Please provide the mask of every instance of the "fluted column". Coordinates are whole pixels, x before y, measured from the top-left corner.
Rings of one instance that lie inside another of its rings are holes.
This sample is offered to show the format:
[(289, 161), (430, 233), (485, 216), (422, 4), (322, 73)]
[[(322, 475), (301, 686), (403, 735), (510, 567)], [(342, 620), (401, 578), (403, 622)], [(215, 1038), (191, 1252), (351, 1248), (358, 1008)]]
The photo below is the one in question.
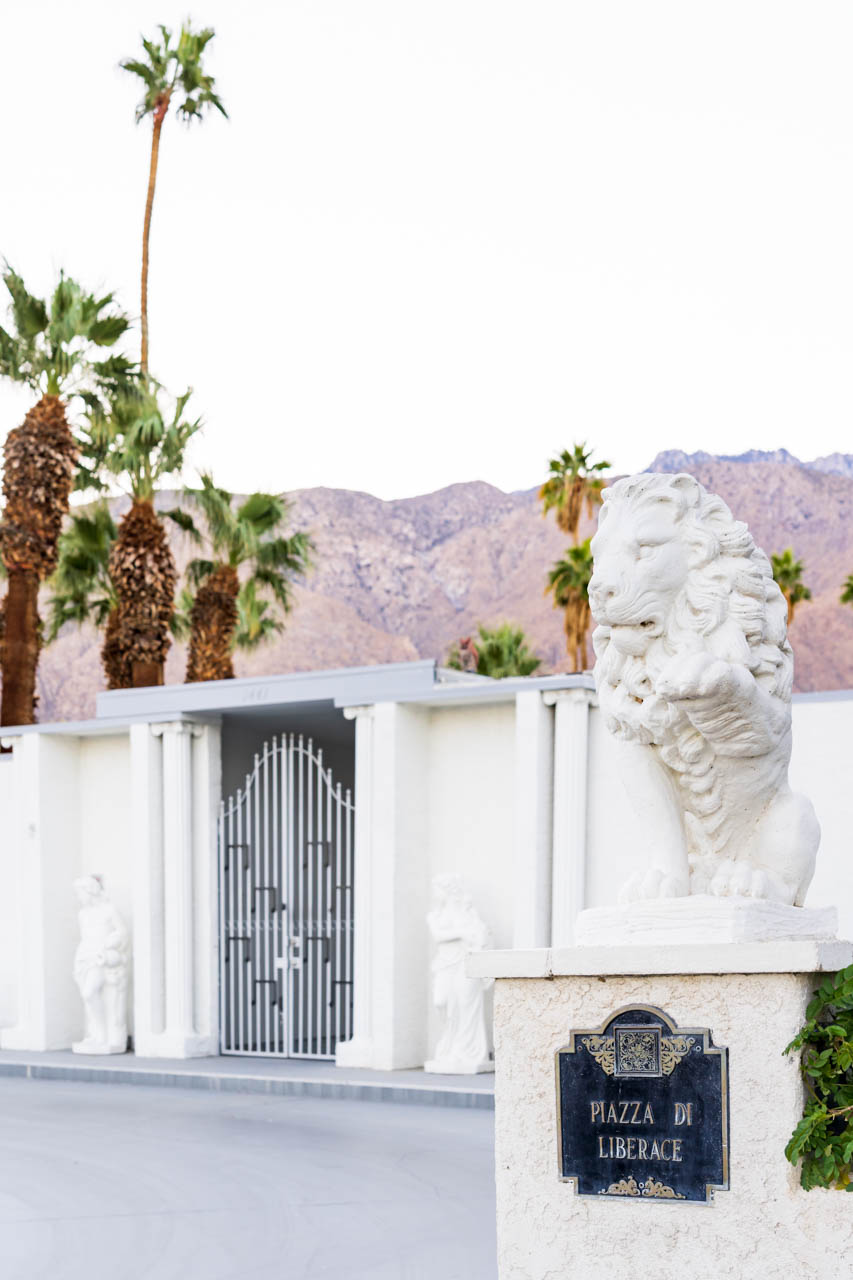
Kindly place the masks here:
[(572, 946), (574, 940), (574, 926), (577, 915), (586, 905), (586, 869), (589, 708), (595, 701), (595, 693), (590, 689), (574, 688), (548, 692), (544, 697), (555, 706), (554, 741), (552, 921), (551, 946), (556, 947)]

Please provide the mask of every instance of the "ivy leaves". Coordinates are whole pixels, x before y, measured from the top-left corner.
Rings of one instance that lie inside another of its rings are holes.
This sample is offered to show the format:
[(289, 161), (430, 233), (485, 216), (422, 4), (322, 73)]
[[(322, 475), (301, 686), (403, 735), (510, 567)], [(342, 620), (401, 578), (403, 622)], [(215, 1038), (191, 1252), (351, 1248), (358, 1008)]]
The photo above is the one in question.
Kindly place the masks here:
[(805, 1191), (817, 1186), (853, 1191), (853, 1034), (853, 969), (852, 965), (825, 980), (815, 993), (807, 1008), (805, 1025), (784, 1052), (802, 1051), (801, 1068), (808, 1095), (802, 1120), (797, 1125), (785, 1150), (786, 1157), (793, 1165), (801, 1161), (800, 1180)]

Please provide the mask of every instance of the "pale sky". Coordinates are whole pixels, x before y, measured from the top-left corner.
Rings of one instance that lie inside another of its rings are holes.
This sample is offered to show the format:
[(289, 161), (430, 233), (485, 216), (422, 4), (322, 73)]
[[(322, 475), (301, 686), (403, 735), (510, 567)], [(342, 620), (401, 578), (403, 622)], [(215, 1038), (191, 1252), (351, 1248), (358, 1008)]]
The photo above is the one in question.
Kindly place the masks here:
[[(231, 116), (187, 129), (170, 115), (164, 128), (151, 248), (151, 369), (171, 389), (191, 387), (207, 428), (192, 457), (233, 490), (330, 485), (401, 497), (476, 478), (513, 490), (538, 483), (550, 453), (584, 438), (621, 470), (642, 469), (662, 447), (725, 452), (784, 446), (803, 457), (853, 449), (851, 363), (853, 344), (853, 10), (849, 3), (722, 0), (708, 3), (566, 0), (201, 0), (189, 10), (195, 22), (217, 28), (207, 61)], [(3, 198), (0, 202), (0, 251), (37, 291), (48, 291), (60, 266), (90, 287), (106, 285), (137, 315), (139, 256), (151, 124), (134, 125), (137, 82), (116, 67), (160, 21), (178, 26), (187, 6), (167, 0), (33, 0), (3, 6), (0, 22)], [(21, 419), (28, 396), (1, 386), (0, 436)]]

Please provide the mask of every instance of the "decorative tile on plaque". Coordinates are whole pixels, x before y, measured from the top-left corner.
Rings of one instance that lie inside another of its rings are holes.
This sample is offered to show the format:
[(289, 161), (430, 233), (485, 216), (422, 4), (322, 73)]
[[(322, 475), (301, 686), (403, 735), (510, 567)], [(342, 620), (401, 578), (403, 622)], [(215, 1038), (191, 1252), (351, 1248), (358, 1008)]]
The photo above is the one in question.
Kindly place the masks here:
[(714, 1046), (709, 1028), (679, 1028), (665, 1012), (652, 1006), (634, 1006), (617, 1011), (599, 1028), (571, 1033), (568, 1045), (556, 1052), (560, 1179), (573, 1183), (577, 1194), (711, 1203), (714, 1190), (729, 1189), (727, 1048)]

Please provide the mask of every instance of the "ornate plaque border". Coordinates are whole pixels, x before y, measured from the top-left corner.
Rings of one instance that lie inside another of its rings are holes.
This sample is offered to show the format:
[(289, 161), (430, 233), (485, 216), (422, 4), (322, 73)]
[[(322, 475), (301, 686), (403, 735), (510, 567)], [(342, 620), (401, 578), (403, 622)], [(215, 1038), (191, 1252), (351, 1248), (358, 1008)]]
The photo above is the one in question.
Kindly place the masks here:
[[(563, 1135), (560, 1078), (560, 1054), (575, 1052), (577, 1041), (583, 1037), (603, 1037), (616, 1018), (623, 1014), (637, 1010), (649, 1013), (660, 1019), (675, 1037), (695, 1037), (700, 1042), (704, 1056), (719, 1056), (721, 1073), (722, 1183), (706, 1183), (706, 1199), (686, 1202), (700, 1207), (712, 1204), (714, 1191), (730, 1189), (729, 1155), (728, 1048), (712, 1044), (710, 1027), (680, 1027), (660, 1007), (638, 1003), (621, 1006), (609, 1014), (598, 1027), (571, 1031), (568, 1043), (557, 1048), (554, 1055), (555, 1067), (557, 1134), (558, 1177), (560, 1181), (571, 1185), (575, 1195), (583, 1194), (584, 1198), (595, 1199), (599, 1197), (578, 1192), (578, 1177), (563, 1175)], [(684, 1204), (684, 1200), (664, 1195), (655, 1195), (655, 1199), (674, 1204)], [(620, 1194), (612, 1199), (630, 1199), (634, 1197)]]

